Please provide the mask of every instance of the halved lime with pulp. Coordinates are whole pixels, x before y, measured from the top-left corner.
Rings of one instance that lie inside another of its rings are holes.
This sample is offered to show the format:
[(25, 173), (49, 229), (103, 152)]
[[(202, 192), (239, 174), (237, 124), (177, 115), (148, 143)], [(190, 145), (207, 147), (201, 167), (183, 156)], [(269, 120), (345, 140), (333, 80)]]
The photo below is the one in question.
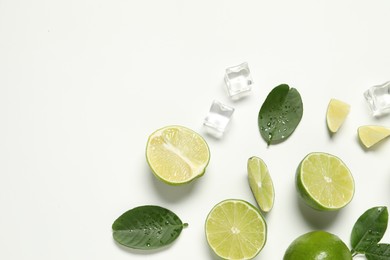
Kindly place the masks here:
[(304, 201), (310, 206), (318, 210), (337, 210), (347, 205), (352, 200), (354, 193), (354, 180), (349, 170), (342, 160), (335, 156), (327, 153), (315, 152), (307, 155), (302, 161), (297, 169), (296, 178), (296, 183), (297, 189)]
[(167, 126), (156, 131), (149, 136), (146, 149), (146, 159), (154, 175), (166, 183), (176, 185), (187, 183), (203, 175), (209, 162), (210, 156), (209, 148), (204, 138), (197, 133), (190, 129), (182, 126)]
[(267, 231), (266, 222), (258, 209), (246, 201), (234, 199), (230, 199), (221, 202), (214, 206), (207, 217), (205, 225), (206, 238), (209, 245), (218, 256), (224, 259), (252, 259), (259, 253), (266, 243)]

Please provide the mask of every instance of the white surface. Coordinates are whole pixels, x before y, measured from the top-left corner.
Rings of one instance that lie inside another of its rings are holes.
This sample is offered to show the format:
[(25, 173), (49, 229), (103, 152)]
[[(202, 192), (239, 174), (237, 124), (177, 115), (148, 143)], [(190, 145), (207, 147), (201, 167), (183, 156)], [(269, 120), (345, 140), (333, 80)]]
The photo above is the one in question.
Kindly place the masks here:
[[(0, 231), (0, 259), (58, 259), (215, 259), (205, 240), (203, 225), (209, 210), (222, 199), (239, 198), (254, 203), (246, 178), (246, 160), (255, 154), (265, 160), (272, 176), (276, 191), (275, 207), (266, 217), (269, 229), (267, 245), (256, 259), (282, 259), (285, 250), (293, 239), (309, 230), (323, 229), (339, 235), (349, 246), (349, 236), (355, 220), (370, 207), (390, 204), (390, 167), (389, 163), (390, 139), (370, 151), (363, 150), (357, 139), (357, 126), (368, 124), (390, 125), (390, 116), (377, 120), (372, 118), (362, 95), (368, 87), (388, 81), (390, 77), (389, 1), (303, 1), (186, 1), (76, 0), (64, 1), (40, 0), (34, 1), (0, 0)], [(184, 125), (203, 134), (202, 123), (213, 99), (218, 99), (236, 108), (229, 130), (220, 141), (205, 135), (211, 150), (211, 160), (205, 176), (189, 185), (181, 187), (170, 187), (155, 179), (148, 168), (144, 154), (148, 135), (158, 128), (170, 124)], [(295, 169), (302, 158), (311, 151), (322, 151), (336, 154), (348, 165), (355, 179), (356, 191), (353, 201), (339, 213), (322, 213), (314, 211), (301, 204), (294, 187)], [(111, 224), (121, 214), (130, 208), (145, 204), (155, 204), (169, 208), (190, 224), (171, 247), (152, 253), (135, 252), (118, 246), (112, 239)], [(300, 91), (304, 105), (304, 113), (301, 123), (291, 137), (283, 143), (268, 148), (258, 132), (257, 113), (268, 92), (279, 83), (287, 83)], [(225, 68), (239, 64), (248, 61), (255, 84), (249, 97), (236, 102), (229, 101), (223, 82)], [(331, 139), (325, 126), (325, 112), (330, 98), (337, 98), (351, 104), (351, 113), (339, 132)], [(390, 230), (382, 241), (390, 243)]]

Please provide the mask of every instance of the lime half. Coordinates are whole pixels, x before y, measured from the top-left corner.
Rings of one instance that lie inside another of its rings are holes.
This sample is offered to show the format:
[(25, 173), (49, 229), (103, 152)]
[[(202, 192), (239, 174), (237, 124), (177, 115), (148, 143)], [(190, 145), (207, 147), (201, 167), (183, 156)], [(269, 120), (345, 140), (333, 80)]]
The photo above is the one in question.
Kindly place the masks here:
[(342, 160), (335, 156), (327, 153), (316, 152), (308, 154), (302, 161), (297, 169), (296, 180), (297, 189), (304, 201), (310, 206), (318, 210), (337, 210), (347, 205), (352, 200), (354, 193), (354, 180), (349, 170)]
[(358, 133), (359, 139), (363, 145), (367, 148), (369, 148), (374, 145), (383, 140), (389, 136), (390, 136), (390, 128), (382, 127), (384, 126), (378, 126), (369, 125), (365, 126), (362, 126), (358, 128)]
[(267, 229), (265, 220), (258, 209), (246, 201), (233, 199), (229, 199), (221, 202), (215, 206), (212, 209), (207, 217), (205, 225), (206, 238), (209, 245), (218, 256), (224, 259), (252, 259), (259, 253), (264, 246), (266, 242)]
[(272, 209), (274, 202), (274, 188), (272, 180), (267, 167), (263, 160), (255, 156), (248, 159), (247, 166), (249, 184), (256, 201), (260, 208), (264, 212), (268, 212)]
[(167, 126), (156, 131), (149, 136), (146, 149), (146, 159), (154, 175), (166, 183), (176, 185), (187, 183), (198, 177), (203, 175), (209, 162), (210, 156), (209, 148), (204, 138), (192, 130), (182, 126)]
[(333, 133), (337, 132), (345, 120), (350, 111), (350, 105), (339, 100), (335, 99), (331, 99), (328, 105), (326, 117), (327, 124), (329, 131)]

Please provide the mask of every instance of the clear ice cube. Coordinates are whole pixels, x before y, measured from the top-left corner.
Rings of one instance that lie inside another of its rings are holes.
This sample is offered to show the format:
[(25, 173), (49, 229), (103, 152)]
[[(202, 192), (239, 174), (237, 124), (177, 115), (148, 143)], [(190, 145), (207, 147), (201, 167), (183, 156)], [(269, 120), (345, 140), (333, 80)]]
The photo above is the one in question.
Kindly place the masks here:
[(229, 96), (234, 100), (240, 99), (248, 94), (251, 90), (253, 82), (247, 61), (237, 66), (230, 67), (226, 69), (225, 77), (225, 81)]
[(387, 82), (381, 85), (377, 85), (370, 88), (366, 91), (364, 92), (364, 96), (374, 116), (379, 116), (385, 114), (390, 113), (390, 81)]
[(218, 138), (222, 137), (228, 125), (234, 111), (234, 108), (224, 104), (216, 100), (214, 100), (211, 106), (208, 114), (205, 118), (204, 121), (204, 125), (208, 132), (212, 135)]

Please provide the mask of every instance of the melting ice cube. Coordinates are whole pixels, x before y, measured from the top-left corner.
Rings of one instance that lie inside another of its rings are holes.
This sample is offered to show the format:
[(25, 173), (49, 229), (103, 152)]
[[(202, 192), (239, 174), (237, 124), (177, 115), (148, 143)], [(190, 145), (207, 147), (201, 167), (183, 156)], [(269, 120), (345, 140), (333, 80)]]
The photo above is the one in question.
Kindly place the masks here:
[(204, 126), (205, 126), (209, 133), (218, 138), (222, 137), (222, 136), (226, 129), (234, 111), (234, 108), (224, 104), (216, 100), (214, 100), (211, 106), (208, 114), (205, 118), (204, 121)]
[(253, 82), (249, 68), (247, 63), (245, 62), (236, 66), (230, 67), (226, 69), (225, 77), (225, 81), (227, 88), (229, 96), (234, 100), (239, 99), (245, 96), (250, 92)]
[(385, 84), (373, 86), (366, 91), (364, 92), (364, 96), (374, 116), (379, 116), (385, 114), (390, 113), (390, 81), (383, 83)]

